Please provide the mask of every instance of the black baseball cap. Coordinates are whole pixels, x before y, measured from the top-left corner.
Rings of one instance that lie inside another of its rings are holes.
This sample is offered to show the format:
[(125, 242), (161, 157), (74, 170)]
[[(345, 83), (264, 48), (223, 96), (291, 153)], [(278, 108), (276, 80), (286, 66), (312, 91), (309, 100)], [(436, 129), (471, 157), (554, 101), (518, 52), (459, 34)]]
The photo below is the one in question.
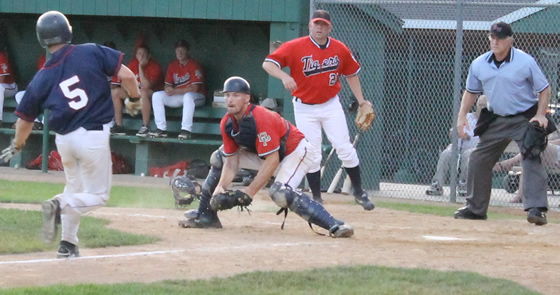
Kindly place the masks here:
[(185, 40), (180, 40), (175, 43), (175, 48), (182, 47), (186, 48), (188, 52), (190, 50), (190, 46), (189, 43)]
[(502, 21), (495, 23), (491, 26), (490, 30), (490, 34), (491, 36), (495, 36), (500, 39), (503, 39), (509, 37), (513, 35), (513, 31), (510, 25)]
[(330, 27), (331, 25), (331, 20), (329, 12), (328, 12), (324, 10), (315, 10), (313, 13), (311, 21), (313, 22), (320, 21), (326, 22)]

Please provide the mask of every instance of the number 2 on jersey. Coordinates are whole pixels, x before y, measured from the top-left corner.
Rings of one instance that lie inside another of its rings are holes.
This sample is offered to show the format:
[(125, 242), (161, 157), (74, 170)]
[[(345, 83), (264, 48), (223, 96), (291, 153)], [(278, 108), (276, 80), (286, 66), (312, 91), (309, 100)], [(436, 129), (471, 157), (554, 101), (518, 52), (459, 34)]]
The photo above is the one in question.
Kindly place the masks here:
[[(71, 90), (70, 89), (71, 86), (74, 85), (80, 81), (78, 76), (74, 74), (74, 76), (58, 84), (63, 93), (68, 99), (73, 100), (68, 103), (71, 108), (77, 110), (84, 108), (87, 104), (89, 99), (86, 93), (82, 88), (78, 88)], [(78, 98), (80, 99), (76, 101), (71, 99)]]
[(338, 79), (338, 73), (331, 73), (329, 76), (329, 86), (331, 86), (335, 85)]

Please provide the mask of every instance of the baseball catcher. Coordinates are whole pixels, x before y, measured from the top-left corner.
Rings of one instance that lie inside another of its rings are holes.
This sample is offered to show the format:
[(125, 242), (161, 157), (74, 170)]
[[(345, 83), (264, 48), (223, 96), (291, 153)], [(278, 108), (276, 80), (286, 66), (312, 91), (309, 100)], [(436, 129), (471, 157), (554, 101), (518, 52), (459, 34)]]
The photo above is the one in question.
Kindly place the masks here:
[(189, 205), (193, 202), (194, 198), (200, 198), (201, 190), (201, 186), (197, 182), (192, 180), (185, 176), (176, 176), (170, 179), (170, 185), (172, 189), (175, 202), (175, 207), (178, 209), (183, 208)]
[(375, 119), (376, 115), (371, 104), (367, 102), (362, 102), (364, 103), (361, 103), (358, 109), (358, 113), (356, 117), (355, 122), (356, 126), (362, 131), (366, 131), (370, 129)]

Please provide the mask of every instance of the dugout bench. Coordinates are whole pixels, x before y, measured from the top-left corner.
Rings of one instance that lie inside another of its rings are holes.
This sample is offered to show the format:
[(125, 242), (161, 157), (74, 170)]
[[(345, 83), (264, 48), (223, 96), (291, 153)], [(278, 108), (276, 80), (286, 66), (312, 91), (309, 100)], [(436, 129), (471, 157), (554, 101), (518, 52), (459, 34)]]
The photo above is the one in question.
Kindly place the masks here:
[[(134, 174), (139, 175), (149, 175), (149, 165), (165, 165), (176, 162), (180, 159), (197, 157), (207, 161), (212, 152), (222, 144), (219, 122), (226, 112), (226, 108), (218, 108), (206, 105), (196, 108), (193, 120), (192, 138), (183, 140), (176, 138), (181, 129), (182, 108), (166, 108), (168, 138), (142, 138), (135, 135), (142, 124), (141, 113), (133, 117), (123, 113), (123, 124), (126, 130), (126, 135), (110, 135), (111, 151), (122, 154), (129, 163), (134, 163)], [(30, 161), (42, 154), (47, 156), (50, 151), (55, 149), (54, 137), (55, 133), (48, 128), (46, 123), (43, 130), (33, 130), (22, 152), (14, 156), (10, 161), (10, 167), (23, 167)], [(11, 127), (18, 117), (14, 114), (17, 104), (13, 98), (8, 98), (4, 105), (2, 126), (0, 126), (0, 132), (1, 136), (0, 143), (2, 147), (8, 146), (15, 135), (15, 130)], [(42, 171), (47, 173), (47, 157), (43, 157)], [(155, 130), (155, 125), (152, 114), (150, 130)]]

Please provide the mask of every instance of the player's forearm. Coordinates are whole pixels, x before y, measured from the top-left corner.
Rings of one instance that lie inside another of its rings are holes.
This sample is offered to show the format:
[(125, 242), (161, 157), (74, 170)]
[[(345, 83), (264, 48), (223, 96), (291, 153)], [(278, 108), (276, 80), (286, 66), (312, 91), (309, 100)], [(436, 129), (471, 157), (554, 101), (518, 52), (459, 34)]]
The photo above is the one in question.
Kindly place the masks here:
[(19, 118), (16, 122), (16, 130), (14, 140), (14, 145), (19, 149), (23, 148), (27, 139), (31, 133), (34, 125), (34, 122), (30, 122), (20, 119)]
[(266, 157), (264, 162), (254, 179), (249, 186), (245, 189), (245, 193), (246, 193), (252, 198), (261, 189), (266, 185), (274, 173), (277, 168), (279, 164), (279, 157), (278, 152), (274, 152), (274, 153), (267, 156)]
[[(224, 192), (230, 184), (231, 184), (237, 173), (239, 164), (239, 156), (240, 155), (236, 154), (228, 157), (224, 157), (224, 164), (221, 175), (220, 179), (216, 188), (216, 190), (221, 188)], [(212, 192), (214, 194), (216, 193)]]
[(460, 118), (462, 116), (466, 118), (467, 114), (474, 104), (477, 96), (477, 94), (474, 94), (467, 91), (464, 91), (463, 97), (462, 97), (460, 109), (458, 114)]
[(548, 109), (548, 106), (550, 102), (551, 94), (551, 90), (550, 86), (546, 88), (546, 89), (539, 93), (539, 104), (537, 114), (540, 115), (545, 116)]
[(271, 62), (267, 61), (266, 61), (262, 63), (262, 68), (270, 75), (281, 80), (283, 80), (283, 78), (286, 78), (290, 76), (275, 64)]
[(352, 75), (354, 76), (350, 76), (346, 77), (347, 82), (352, 92), (356, 98), (359, 104), (361, 104), (365, 102), (360, 82), (359, 77), (358, 75)]

